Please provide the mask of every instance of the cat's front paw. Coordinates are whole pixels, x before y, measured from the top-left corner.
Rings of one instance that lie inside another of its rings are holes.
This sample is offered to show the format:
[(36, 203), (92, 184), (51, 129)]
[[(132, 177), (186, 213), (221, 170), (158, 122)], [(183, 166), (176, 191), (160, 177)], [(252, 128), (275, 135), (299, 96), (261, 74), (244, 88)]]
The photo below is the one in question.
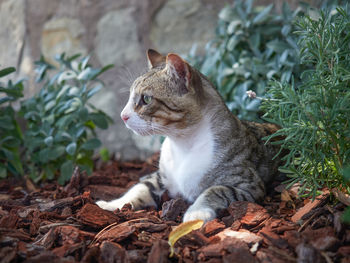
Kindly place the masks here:
[(212, 220), (216, 218), (216, 214), (214, 210), (208, 207), (204, 208), (192, 208), (190, 207), (185, 213), (183, 218), (183, 222), (185, 222), (195, 220), (202, 220), (205, 222), (211, 221)]
[(121, 209), (124, 205), (128, 203), (129, 202), (126, 202), (121, 198), (110, 201), (106, 201), (100, 200), (102, 201), (97, 201), (96, 204), (101, 208), (106, 210), (113, 211), (117, 209)]

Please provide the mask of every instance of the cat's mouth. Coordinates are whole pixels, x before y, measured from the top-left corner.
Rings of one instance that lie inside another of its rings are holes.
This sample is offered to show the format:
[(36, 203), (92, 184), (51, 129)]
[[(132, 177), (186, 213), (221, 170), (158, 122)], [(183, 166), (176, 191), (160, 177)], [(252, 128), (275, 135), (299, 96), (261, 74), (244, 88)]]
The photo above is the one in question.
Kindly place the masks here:
[(140, 127), (131, 123), (125, 123), (126, 127), (131, 130), (136, 134), (142, 136), (146, 136), (153, 135), (155, 134), (153, 130), (149, 127), (145, 126)]

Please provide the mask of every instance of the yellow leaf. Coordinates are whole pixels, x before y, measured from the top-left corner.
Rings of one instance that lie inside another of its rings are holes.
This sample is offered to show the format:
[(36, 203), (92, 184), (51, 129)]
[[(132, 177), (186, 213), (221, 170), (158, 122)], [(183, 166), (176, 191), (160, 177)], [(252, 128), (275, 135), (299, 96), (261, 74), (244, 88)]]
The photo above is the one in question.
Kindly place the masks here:
[(285, 189), (284, 189), (281, 194), (281, 201), (283, 201), (287, 203), (288, 204), (290, 204), (295, 210), (295, 205), (291, 197), (290, 196), (289, 192)]
[(168, 242), (170, 246), (171, 252), (170, 257), (172, 257), (174, 253), (174, 246), (177, 240), (183, 236), (188, 234), (189, 233), (193, 230), (199, 229), (203, 224), (205, 222), (202, 220), (192, 220), (194, 221), (189, 221), (181, 224), (173, 230), (171, 232), (169, 235)]
[(286, 201), (284, 202), (292, 201), (292, 200), (287, 190), (284, 189), (281, 194), (281, 201)]

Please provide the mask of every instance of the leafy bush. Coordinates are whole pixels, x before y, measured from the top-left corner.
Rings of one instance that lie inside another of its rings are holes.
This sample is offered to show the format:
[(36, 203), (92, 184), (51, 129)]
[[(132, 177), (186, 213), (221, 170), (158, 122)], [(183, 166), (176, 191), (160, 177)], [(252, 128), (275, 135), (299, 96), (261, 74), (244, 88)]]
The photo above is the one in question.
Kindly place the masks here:
[[(342, 172), (345, 183), (346, 181), (349, 185), (350, 181), (350, 165), (347, 165), (343, 170)], [(345, 210), (342, 216), (342, 220), (347, 223), (350, 224), (350, 207), (348, 206)]]
[(284, 135), (284, 140), (279, 142), (283, 148), (289, 150), (289, 154), (283, 158), (286, 162), (282, 170), (288, 174), (290, 184), (297, 182), (302, 183), (301, 193), (316, 195), (318, 189), (326, 185), (330, 188), (336, 187), (350, 193), (350, 187), (343, 181), (342, 170), (350, 161), (350, 69), (350, 14), (349, 9), (338, 8), (335, 12), (321, 12), (316, 20), (306, 16), (298, 20), (297, 24), (301, 54), (301, 63), (311, 68), (302, 74), (303, 82), (290, 84), (279, 81), (273, 82), (268, 90), (271, 99), (263, 101), (262, 108), (266, 113), (265, 119), (284, 127), (268, 139)]
[[(22, 133), (16, 120), (16, 114), (12, 106), (12, 103), (17, 101), (19, 98), (23, 97), (23, 85), (22, 80), (17, 82), (13, 83), (9, 80), (6, 85), (0, 83), (0, 94), (3, 93), (0, 97), (0, 178), (4, 178), (7, 177), (8, 173), (11, 173), (18, 176), (23, 174), (23, 170), (22, 165), (20, 159), (20, 154), (19, 147), (22, 141)], [(0, 78), (5, 76), (15, 71), (15, 68), (6, 68), (0, 71)]]
[(60, 170), (60, 174), (58, 180), (61, 184), (70, 179), (75, 165), (90, 172), (93, 166), (92, 157), (94, 149), (98, 148), (101, 144), (95, 133), (96, 128), (106, 129), (111, 121), (105, 113), (95, 108), (88, 100), (102, 88), (102, 84), (97, 78), (100, 74), (109, 69), (111, 65), (106, 66), (101, 69), (94, 69), (88, 64), (89, 56), (78, 61), (79, 55), (67, 58), (63, 54), (55, 59), (60, 63), (60, 70), (49, 79), (48, 75), (54, 67), (46, 62), (43, 57), (37, 63), (37, 82), (44, 82), (40, 91), (31, 98), (23, 102), (21, 110), (23, 116), (27, 122), (26, 130), (24, 135), (25, 161), (28, 166), (31, 177), (36, 181), (43, 179), (54, 179)]
[(201, 57), (196, 55), (195, 47), (190, 53), (188, 60), (205, 75), (209, 77), (223, 97), (230, 109), (241, 119), (254, 120), (259, 120), (258, 114), (260, 101), (256, 99), (250, 101), (245, 92), (251, 90), (255, 91), (259, 97), (264, 96), (267, 83), (272, 78), (285, 82), (290, 82), (292, 73), (294, 77), (294, 81), (298, 81), (302, 69), (299, 66), (298, 50), (295, 36), (291, 34), (294, 26), (292, 22), (299, 13), (299, 9), (293, 12), (289, 9), (288, 5), (284, 3), (281, 15), (272, 12), (273, 4), (266, 7), (253, 7), (253, 0), (243, 1), (235, 1), (234, 6), (228, 6), (221, 10), (216, 31), (216, 37), (207, 44), (205, 55)]

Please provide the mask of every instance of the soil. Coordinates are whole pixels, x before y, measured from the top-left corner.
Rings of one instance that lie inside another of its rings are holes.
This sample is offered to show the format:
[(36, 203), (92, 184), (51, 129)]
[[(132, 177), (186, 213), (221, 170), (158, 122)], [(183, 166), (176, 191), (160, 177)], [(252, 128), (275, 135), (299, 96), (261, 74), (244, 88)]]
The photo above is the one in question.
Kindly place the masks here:
[(165, 194), (162, 198), (162, 204), (159, 209), (151, 208), (133, 212), (128, 204), (121, 209), (113, 212), (103, 210), (94, 204), (97, 199), (110, 200), (119, 196), (138, 181), (139, 177), (156, 170), (157, 155), (143, 163), (111, 161), (99, 166), (91, 176), (75, 171), (69, 184), (63, 187), (52, 182), (35, 185), (28, 179), (17, 180), (7, 179), (0, 181), (0, 262), (147, 262), (240, 262), (279, 262), (283, 263), (296, 262), (350, 262), (350, 227), (342, 222), (341, 217), (346, 206), (332, 199), (326, 188), (313, 202), (308, 198), (297, 198), (297, 186), (287, 189), (277, 181), (273, 183), (270, 190), (263, 203), (235, 202), (220, 214), (219, 218), (209, 222), (202, 227), (182, 237), (175, 243), (175, 254), (171, 258), (168, 237), (170, 232), (181, 223), (183, 214), (189, 204), (180, 198), (171, 199)]

